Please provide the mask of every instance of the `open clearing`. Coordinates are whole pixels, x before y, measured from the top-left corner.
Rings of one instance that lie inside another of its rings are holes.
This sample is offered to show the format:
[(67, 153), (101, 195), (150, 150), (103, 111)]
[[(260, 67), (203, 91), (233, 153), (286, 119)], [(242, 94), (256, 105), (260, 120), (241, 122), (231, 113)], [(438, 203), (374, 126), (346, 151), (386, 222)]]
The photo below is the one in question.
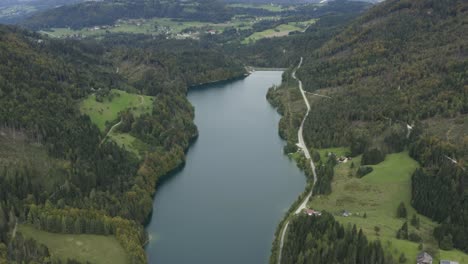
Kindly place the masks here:
[(142, 157), (145, 150), (146, 150), (150, 147), (147, 144), (131, 135), (127, 133), (121, 133), (113, 132), (109, 134), (109, 137), (120, 146), (133, 153), (137, 155), (137, 157)]
[(241, 17), (234, 17), (232, 20), (225, 23), (211, 23), (195, 21), (179, 21), (169, 18), (136, 19), (125, 20), (121, 20), (112, 26), (105, 26), (86, 28), (75, 30), (67, 28), (53, 28), (49, 31), (40, 31), (43, 33), (54, 37), (79, 36), (85, 37), (94, 36), (98, 36), (109, 33), (124, 33), (147, 34), (162, 34), (175, 35), (183, 32), (190, 31), (194, 32), (198, 31), (202, 32), (210, 30), (221, 32), (230, 27), (245, 29), (251, 28), (254, 21), (252, 19), (246, 20)]
[(345, 156), (351, 151), (347, 148), (326, 148), (324, 149), (318, 149), (316, 150), (320, 153), (321, 159), (322, 161), (326, 161), (328, 158), (328, 154), (331, 153), (335, 154), (337, 156), (335, 157)]
[[(327, 211), (335, 215), (336, 219), (345, 225), (350, 224), (362, 229), (370, 239), (380, 239), (385, 248), (389, 248), (397, 259), (402, 252), (408, 259), (407, 263), (413, 263), (419, 251), (419, 243), (396, 239), (396, 231), (401, 228), (405, 220), (396, 217), (396, 212), (400, 202), (404, 202), (408, 211), (409, 220), (417, 212), (410, 206), (411, 194), (411, 176), (415, 169), (420, 165), (410, 157), (407, 152), (387, 155), (385, 162), (372, 166), (374, 171), (360, 179), (354, 176), (356, 171), (360, 164), (361, 157), (354, 158), (351, 162), (343, 163), (336, 166), (334, 180), (332, 184), (332, 194), (324, 196), (316, 196), (309, 204), (310, 208)], [(432, 232), (437, 223), (419, 214), (421, 225), (419, 230), (409, 224), (409, 233), (414, 232), (418, 234), (423, 238), (425, 247), (437, 249), (436, 242), (432, 236)], [(439, 256), (433, 256), (437, 259), (449, 259), (463, 263), (468, 263), (468, 255), (456, 250), (448, 251), (439, 251)], [(326, 158), (325, 154), (330, 151), (339, 154), (344, 153), (344, 148), (321, 150), (322, 160)], [(346, 217), (342, 216), (343, 209), (351, 212), (352, 216)], [(376, 226), (380, 229), (378, 233), (374, 230)], [(351, 169), (351, 163), (355, 164), (355, 168)]]
[(30, 237), (45, 245), (49, 248), (51, 254), (54, 259), (66, 260), (72, 258), (84, 263), (88, 261), (92, 263), (107, 264), (124, 264), (129, 263), (127, 255), (123, 248), (114, 236), (88, 235), (82, 234), (78, 235), (72, 234), (58, 234), (41, 231), (29, 225), (18, 225), (18, 231), (20, 232), (26, 237)]
[(250, 8), (254, 8), (267, 10), (273, 12), (280, 12), (289, 9), (289, 7), (284, 7), (280, 5), (272, 4), (263, 4), (245, 3), (235, 3), (233, 4), (229, 4), (230, 7)]
[(303, 32), (307, 29), (307, 27), (313, 24), (318, 20), (312, 18), (311, 20), (299, 22), (291, 22), (286, 24), (282, 24), (274, 28), (265, 30), (260, 32), (256, 32), (251, 35), (243, 40), (242, 43), (245, 44), (251, 43), (261, 39), (266, 38), (281, 37), (289, 35), (289, 33), (296, 31)]
[(149, 96), (145, 96), (127, 93), (128, 92), (113, 89), (111, 92), (112, 96), (107, 97), (101, 102), (96, 101), (96, 96), (94, 93), (80, 103), (80, 108), (81, 112), (90, 116), (92, 122), (98, 126), (101, 131), (105, 131), (106, 126), (106, 122), (112, 122), (117, 120), (119, 112), (130, 109), (135, 116), (138, 116), (144, 113), (151, 113), (153, 106), (153, 98)]
[[(114, 25), (86, 28), (75, 30), (68, 28), (53, 28), (47, 31), (41, 31), (41, 33), (54, 37), (66, 37), (70, 36), (81, 37), (96, 37), (111, 33), (159, 34), (163, 34), (173, 38), (197, 38), (203, 33), (213, 30), (219, 34), (228, 28), (236, 28), (242, 30), (251, 29), (253, 24), (265, 20), (277, 20), (281, 18), (280, 16), (266, 16), (254, 17), (234, 16), (231, 20), (224, 23), (211, 23), (195, 21), (180, 21), (169, 18), (138, 19), (120, 20)], [(307, 21), (293, 22), (279, 25), (274, 28), (267, 29), (259, 32), (255, 32), (241, 42), (247, 44), (265, 38), (279, 37), (286, 36), (291, 32), (297, 31), (302, 32), (317, 21), (315, 18)], [(277, 11), (282, 11), (281, 7), (268, 5), (255, 5), (256, 8), (271, 9)]]
[(242, 41), (243, 44), (247, 44), (265, 38), (281, 37), (286, 36), (291, 32), (296, 31), (301, 31), (302, 29), (298, 27), (286, 24), (283, 24), (278, 26), (273, 29), (268, 29), (260, 32), (256, 32), (251, 35)]

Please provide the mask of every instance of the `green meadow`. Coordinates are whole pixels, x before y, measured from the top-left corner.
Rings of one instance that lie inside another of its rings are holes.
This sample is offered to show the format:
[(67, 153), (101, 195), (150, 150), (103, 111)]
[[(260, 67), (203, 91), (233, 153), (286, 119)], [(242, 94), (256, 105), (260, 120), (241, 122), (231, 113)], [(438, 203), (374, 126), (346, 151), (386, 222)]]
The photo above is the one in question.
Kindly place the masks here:
[(96, 96), (94, 93), (80, 103), (80, 109), (81, 112), (90, 116), (92, 122), (98, 126), (101, 131), (105, 131), (106, 127), (106, 122), (112, 122), (117, 120), (119, 112), (130, 109), (135, 116), (138, 116), (144, 113), (151, 113), (153, 108), (153, 97), (128, 93), (124, 91), (112, 89), (111, 92), (112, 96), (104, 98), (103, 102), (96, 101)]
[[(224, 23), (211, 23), (195, 21), (179, 21), (169, 18), (160, 18), (129, 20), (122, 20), (115, 25), (110, 27), (88, 28), (84, 28), (79, 30), (75, 30), (67, 28), (53, 28), (47, 31), (39, 31), (53, 37), (62, 37), (74, 35), (81, 35), (87, 37), (98, 37), (108, 33), (124, 33), (147, 34), (168, 34), (174, 36), (183, 32), (203, 32), (210, 30), (214, 30), (218, 32), (222, 32), (227, 28), (250, 29), (257, 20), (252, 18), (246, 18), (242, 16), (234, 16), (231, 20)], [(316, 18), (305, 21), (293, 22), (282, 24), (277, 27), (254, 33), (242, 41), (244, 45), (264, 38), (268, 38), (286, 36), (291, 32), (296, 31), (304, 31), (307, 27), (316, 22)], [(280, 12), (283, 8), (279, 6), (263, 5), (253, 5), (257, 8), (272, 9)], [(259, 20), (270, 20), (279, 19), (281, 16), (267, 16), (263, 17), (258, 17)], [(195, 33), (191, 37), (199, 36)], [(244, 6), (244, 4), (239, 5)]]
[(99, 36), (108, 33), (124, 33), (147, 34), (178, 34), (186, 30), (194, 29), (193, 31), (215, 30), (221, 32), (225, 30), (226, 28), (231, 27), (246, 29), (251, 27), (253, 21), (246, 21), (235, 16), (232, 20), (225, 23), (211, 23), (195, 21), (179, 21), (169, 18), (159, 18), (130, 20), (122, 20), (114, 26), (106, 28), (101, 27), (97, 29), (91, 28), (84, 28), (79, 30), (75, 30), (67, 28), (53, 28), (49, 31), (41, 31), (41, 33), (49, 35), (53, 37), (61, 37), (73, 35), (92, 36)]
[[(356, 171), (360, 164), (361, 157), (355, 158), (350, 162), (338, 164), (335, 168), (335, 174), (332, 186), (332, 194), (317, 196), (308, 204), (310, 208), (329, 212), (335, 215), (336, 219), (345, 225), (355, 225), (363, 230), (370, 239), (379, 239), (383, 245), (391, 251), (397, 259), (403, 252), (408, 260), (406, 263), (413, 263), (420, 251), (418, 243), (396, 239), (396, 233), (407, 219), (397, 218), (396, 213), (398, 207), (401, 202), (405, 203), (408, 213), (409, 234), (414, 232), (423, 238), (423, 247), (437, 250), (437, 243), (432, 236), (433, 229), (437, 224), (429, 219), (416, 213), (415, 209), (411, 207), (411, 176), (415, 169), (420, 165), (410, 157), (407, 152), (388, 155), (382, 163), (372, 166), (374, 171), (362, 178), (355, 177)], [(456, 250), (450, 251), (438, 250), (438, 255), (434, 256), (436, 260), (441, 259), (449, 259), (468, 264), (468, 255)], [(348, 149), (338, 148), (320, 150), (322, 160), (326, 159), (327, 152), (333, 152), (340, 156), (346, 153)], [(420, 228), (416, 229), (409, 221), (415, 213), (420, 219)], [(343, 209), (353, 214), (348, 217), (341, 216)]]
[(242, 43), (245, 44), (255, 42), (261, 39), (266, 38), (281, 37), (286, 36), (290, 33), (296, 31), (302, 32), (310, 25), (316, 22), (318, 20), (313, 19), (311, 20), (299, 22), (291, 22), (286, 24), (282, 24), (274, 28), (265, 30), (264, 31), (256, 32), (251, 35), (243, 40)]
[[(153, 97), (134, 94), (118, 90), (111, 90), (112, 95), (104, 98), (102, 102), (96, 101), (96, 96), (94, 93), (80, 103), (80, 112), (88, 115), (93, 123), (102, 131), (105, 132), (107, 124), (117, 121), (120, 112), (130, 109), (135, 117), (145, 113), (151, 113), (153, 109)], [(138, 139), (127, 133), (120, 133), (114, 130), (109, 132), (107, 136), (119, 145), (141, 158), (142, 154), (148, 147), (145, 143)]]
[(137, 138), (127, 133), (118, 133), (113, 131), (107, 136), (115, 142), (120, 146), (133, 153), (138, 157), (142, 157), (143, 153), (147, 150), (149, 146), (145, 143)]
[[(349, 153), (349, 149), (347, 148), (327, 148), (323, 149), (318, 149), (316, 150), (320, 153), (321, 159), (322, 161), (326, 161), (328, 157), (328, 154), (331, 153), (335, 154), (337, 157), (344, 156)], [(311, 152), (312, 154), (312, 151)]]
[(266, 4), (260, 4), (242, 3), (236, 3), (228, 5), (232, 7), (249, 8), (254, 8), (267, 10), (273, 12), (280, 12), (285, 10), (285, 7), (281, 6), (282, 5)]
[(91, 235), (85, 234), (75, 235), (77, 234), (61, 234), (51, 233), (39, 230), (29, 225), (18, 225), (18, 232), (21, 232), (25, 237), (34, 239), (47, 246), (53, 259), (58, 259), (65, 261), (68, 259), (74, 259), (84, 263), (88, 261), (91, 263), (108, 264), (124, 264), (129, 263), (127, 255), (123, 248), (114, 236)]

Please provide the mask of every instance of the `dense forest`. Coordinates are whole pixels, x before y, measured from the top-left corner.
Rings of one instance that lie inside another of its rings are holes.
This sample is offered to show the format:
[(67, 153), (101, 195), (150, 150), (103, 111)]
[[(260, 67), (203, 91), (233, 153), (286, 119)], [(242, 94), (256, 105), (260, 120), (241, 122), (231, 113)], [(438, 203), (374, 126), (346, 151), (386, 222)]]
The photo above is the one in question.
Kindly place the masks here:
[[(464, 85), (467, 63), (463, 58), (466, 40), (466, 3), (457, 1), (387, 1), (358, 19), (342, 33), (319, 49), (305, 57), (305, 64), (298, 73), (304, 83), (305, 89), (311, 92), (320, 91), (332, 94), (334, 107), (330, 109), (328, 101), (318, 101), (315, 107), (321, 114), (308, 117), (306, 141), (319, 147), (344, 144), (348, 144), (355, 130), (369, 123), (410, 123), (440, 115), (447, 117), (453, 117), (467, 112), (468, 102)], [(368, 130), (373, 136), (383, 133), (374, 127)], [(320, 123), (320, 128), (313, 126)], [(347, 129), (351, 126), (356, 129)]]
[[(421, 213), (441, 223), (441, 225), (434, 230), (434, 235), (442, 249), (449, 250), (455, 248), (468, 252), (468, 228), (466, 224), (468, 220), (468, 196), (466, 192), (466, 178), (468, 175), (465, 164), (468, 153), (468, 140), (457, 146), (451, 144), (430, 136), (423, 136), (415, 143), (411, 145), (410, 154), (423, 165), (423, 168), (416, 170), (412, 177), (412, 190), (413, 206)], [(456, 157), (459, 161), (453, 160), (449, 157)]]
[(282, 263), (295, 263), (299, 264), (312, 263), (337, 263), (386, 264), (395, 263), (390, 255), (385, 253), (383, 248), (379, 241), (372, 242), (368, 240), (361, 230), (357, 230), (356, 226), (349, 226), (345, 227), (336, 221), (332, 215), (325, 212), (319, 217), (314, 216), (300, 215), (294, 218), (290, 223), (289, 231), (285, 240)]
[[(194, 41), (161, 40), (135, 35), (115, 35), (99, 42), (93, 41), (86, 42), (55, 40), (14, 27), (0, 26), (0, 55), (3, 62), (0, 68), (0, 130), (3, 156), (0, 163), (0, 258), (6, 256), (12, 261), (26, 261), (22, 247), (30, 247), (37, 252), (38, 261), (48, 255), (41, 245), (17, 237), (13, 241), (11, 235), (16, 222), (31, 224), (42, 230), (64, 233), (110, 234), (115, 236), (127, 252), (132, 263), (146, 263), (146, 257), (142, 246), (147, 239), (142, 226), (152, 211), (152, 199), (158, 178), (184, 163), (184, 152), (197, 133), (193, 120), (193, 109), (185, 96), (190, 85), (244, 76), (245, 70), (239, 62), (222, 54), (214, 46), (203, 46)], [(111, 89), (120, 89), (154, 96), (152, 113), (127, 120), (127, 127), (135, 137), (151, 145), (144, 157), (140, 159), (111, 141), (102, 142), (103, 135), (90, 119), (78, 111), (77, 103), (95, 90), (102, 94)], [(32, 163), (26, 157), (15, 159), (13, 154), (20, 144), (26, 153), (38, 149), (41, 156), (35, 157), (50, 164), (50, 170), (44, 171), (43, 166)], [(44, 182), (43, 177), (51, 179)]]

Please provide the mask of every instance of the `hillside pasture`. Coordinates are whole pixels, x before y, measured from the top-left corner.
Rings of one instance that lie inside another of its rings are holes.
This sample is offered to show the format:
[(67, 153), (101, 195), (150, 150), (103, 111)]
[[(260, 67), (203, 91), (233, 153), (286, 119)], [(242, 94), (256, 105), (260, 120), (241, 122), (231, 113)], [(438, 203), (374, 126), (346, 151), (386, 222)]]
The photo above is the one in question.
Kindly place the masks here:
[(268, 38), (281, 37), (288, 36), (292, 32), (296, 31), (300, 32), (304, 32), (307, 28), (309, 26), (318, 20), (313, 19), (308, 21), (296, 22), (291, 22), (286, 24), (282, 24), (274, 28), (254, 33), (242, 41), (243, 44), (247, 44), (252, 43), (264, 38)]
[(34, 239), (38, 242), (47, 246), (53, 259), (58, 259), (62, 261), (65, 261), (69, 259), (74, 259), (84, 263), (88, 262), (92, 263), (109, 264), (125, 264), (129, 263), (128, 257), (123, 248), (114, 236), (93, 235), (85, 234), (59, 234), (42, 231), (37, 229), (30, 225), (18, 225), (18, 231), (25, 237)]
[(230, 7), (245, 8), (250, 8), (263, 9), (272, 12), (281, 12), (289, 8), (285, 7), (275, 4), (264, 4), (244, 3), (235, 3), (233, 4), (229, 4)]
[(110, 93), (111, 95), (104, 98), (102, 102), (96, 101), (96, 96), (94, 93), (80, 103), (80, 108), (81, 112), (89, 116), (91, 120), (101, 131), (105, 131), (107, 123), (116, 121), (120, 112), (130, 109), (134, 116), (138, 116), (144, 113), (151, 113), (153, 108), (153, 97), (133, 94), (123, 91), (113, 89)]
[[(424, 216), (418, 214), (411, 206), (411, 176), (415, 169), (420, 165), (410, 157), (407, 152), (388, 154), (384, 162), (372, 166), (374, 171), (360, 179), (355, 176), (361, 157), (354, 158), (351, 162), (338, 164), (335, 168), (335, 174), (330, 195), (315, 196), (308, 206), (311, 208), (332, 213), (338, 221), (345, 225), (354, 225), (363, 230), (370, 239), (380, 240), (384, 246), (392, 252), (397, 260), (401, 253), (404, 253), (408, 260), (406, 263), (413, 263), (417, 254), (422, 250), (418, 249), (420, 243), (397, 239), (396, 234), (406, 220), (408, 221), (409, 233), (416, 232), (423, 240), (424, 248), (438, 249), (437, 244), (432, 235), (433, 230), (437, 224)], [(468, 255), (456, 250), (448, 251), (439, 250), (436, 259), (450, 259), (465, 263), (468, 259)], [(401, 202), (405, 203), (408, 213), (407, 219), (397, 218), (396, 213), (398, 207)], [(420, 218), (420, 227), (418, 230), (409, 223), (415, 213)], [(328, 149), (319, 151), (323, 160), (324, 154), (330, 152), (343, 153), (345, 149)], [(346, 210), (351, 213), (351, 216), (346, 217), (341, 213)]]

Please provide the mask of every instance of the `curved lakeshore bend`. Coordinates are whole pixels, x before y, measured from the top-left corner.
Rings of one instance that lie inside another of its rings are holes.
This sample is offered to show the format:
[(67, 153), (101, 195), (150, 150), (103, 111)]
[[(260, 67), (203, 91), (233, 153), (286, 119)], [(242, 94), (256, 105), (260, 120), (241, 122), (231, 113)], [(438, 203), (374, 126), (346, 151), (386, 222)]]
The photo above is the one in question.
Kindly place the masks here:
[(185, 167), (159, 186), (154, 200), (154, 213), (147, 229), (151, 239), (146, 249), (150, 263), (189, 263), (260, 264), (268, 261), (276, 227), (292, 203), (303, 190), (305, 183), (305, 176), (282, 151), (284, 143), (278, 136), (278, 125), (280, 116), (265, 98), (268, 88), (281, 82), (282, 71), (258, 71), (244, 79), (231, 82), (192, 89), (187, 97), (195, 107), (195, 122), (199, 129), (199, 137), (189, 150)]

